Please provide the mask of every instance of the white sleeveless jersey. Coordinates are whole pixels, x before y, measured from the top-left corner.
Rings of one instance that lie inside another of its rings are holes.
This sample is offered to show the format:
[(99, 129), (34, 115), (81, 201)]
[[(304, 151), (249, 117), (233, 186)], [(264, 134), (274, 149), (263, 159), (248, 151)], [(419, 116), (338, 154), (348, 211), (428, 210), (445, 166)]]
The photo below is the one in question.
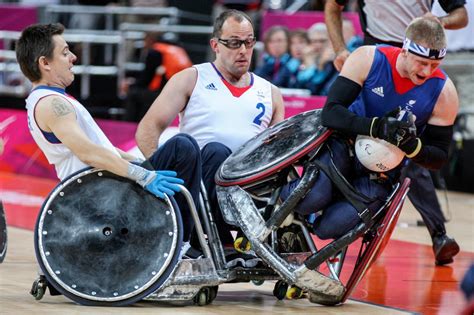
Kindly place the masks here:
[(85, 164), (74, 155), (71, 150), (61, 143), (53, 143), (47, 139), (38, 126), (34, 116), (35, 108), (40, 99), (50, 95), (56, 95), (61, 97), (73, 105), (76, 113), (76, 118), (80, 127), (91, 141), (98, 145), (109, 149), (119, 155), (118, 152), (99, 127), (90, 114), (78, 101), (71, 97), (48, 88), (40, 88), (32, 91), (26, 100), (26, 104), (29, 129), (36, 143), (43, 152), (48, 160), (50, 164), (54, 164), (58, 178), (62, 180), (71, 174), (88, 166)]
[(210, 62), (194, 66), (198, 73), (197, 81), (186, 108), (180, 114), (180, 132), (189, 134), (195, 138), (201, 148), (211, 142), (219, 142), (230, 148), (233, 152), (248, 140), (267, 128), (271, 121), (273, 114), (271, 84), (267, 81), (251, 73), (251, 87), (238, 97), (234, 96), (222, 80), (220, 75)]

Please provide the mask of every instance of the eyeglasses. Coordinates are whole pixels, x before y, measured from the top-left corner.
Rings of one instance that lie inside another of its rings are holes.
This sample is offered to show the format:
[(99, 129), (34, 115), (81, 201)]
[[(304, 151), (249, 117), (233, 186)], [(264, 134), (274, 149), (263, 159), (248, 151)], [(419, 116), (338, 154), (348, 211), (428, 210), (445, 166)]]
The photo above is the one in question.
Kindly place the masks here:
[(238, 49), (244, 44), (247, 49), (248, 49), (252, 48), (255, 44), (256, 43), (256, 39), (257, 38), (254, 37), (243, 40), (237, 39), (236, 38), (228, 39), (224, 39), (218, 38), (218, 42), (222, 44), (228, 48), (233, 50)]

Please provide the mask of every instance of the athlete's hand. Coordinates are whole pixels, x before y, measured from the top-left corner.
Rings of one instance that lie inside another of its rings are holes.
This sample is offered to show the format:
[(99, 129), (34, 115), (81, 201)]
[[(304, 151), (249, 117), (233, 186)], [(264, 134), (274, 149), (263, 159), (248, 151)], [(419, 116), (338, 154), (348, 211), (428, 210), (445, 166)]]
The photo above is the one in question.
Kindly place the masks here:
[(166, 171), (146, 171), (148, 172), (142, 186), (148, 191), (159, 197), (164, 199), (166, 194), (170, 196), (174, 196), (175, 192), (179, 192), (181, 189), (179, 185), (184, 184), (184, 181), (181, 179), (176, 177), (177, 173), (173, 171)]
[(414, 134), (416, 135), (416, 127), (414, 127), (414, 121), (409, 123), (406, 119), (399, 120), (398, 117), (400, 113), (400, 106), (395, 109), (387, 113), (382, 117), (377, 117), (373, 118), (370, 131), (370, 135), (377, 138), (382, 139), (397, 146), (407, 137)]
[(350, 52), (346, 49), (337, 53), (336, 52), (336, 56), (333, 62), (334, 65), (337, 71), (340, 72), (343, 66), (343, 65), (350, 54)]
[(181, 189), (179, 185), (185, 184), (182, 179), (176, 177), (177, 173), (173, 171), (168, 171), (157, 171), (153, 172), (155, 176), (150, 183), (144, 186), (144, 188), (159, 197), (165, 199), (164, 193), (170, 196), (174, 196), (175, 192), (180, 192)]
[(421, 140), (417, 136), (415, 121), (416, 117), (409, 111), (404, 119), (410, 124), (409, 129), (400, 131), (403, 133), (397, 135), (398, 137), (398, 143), (399, 141), (398, 147), (405, 152), (408, 157), (412, 157), (418, 153), (421, 148)]

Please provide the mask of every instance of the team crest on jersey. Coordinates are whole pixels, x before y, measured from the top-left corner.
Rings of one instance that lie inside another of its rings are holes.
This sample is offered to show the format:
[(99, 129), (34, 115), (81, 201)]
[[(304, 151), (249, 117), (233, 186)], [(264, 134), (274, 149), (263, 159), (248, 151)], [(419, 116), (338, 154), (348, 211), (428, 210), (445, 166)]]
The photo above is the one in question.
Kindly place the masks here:
[(408, 100), (410, 101), (406, 102), (405, 106), (405, 110), (409, 111), (411, 112), (416, 102), (416, 100)]
[(372, 89), (372, 92), (380, 96), (380, 97), (384, 97), (384, 95), (383, 86), (379, 86), (381, 87), (376, 87)]
[(213, 83), (211, 83), (205, 86), (205, 88), (209, 90), (214, 90), (216, 91), (217, 89)]

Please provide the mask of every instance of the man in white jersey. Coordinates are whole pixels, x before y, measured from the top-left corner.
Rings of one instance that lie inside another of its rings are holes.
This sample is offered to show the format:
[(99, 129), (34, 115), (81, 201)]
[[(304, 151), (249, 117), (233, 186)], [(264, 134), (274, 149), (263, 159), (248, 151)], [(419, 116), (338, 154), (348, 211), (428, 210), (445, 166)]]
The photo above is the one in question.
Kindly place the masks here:
[(136, 135), (137, 144), (145, 156), (149, 156), (157, 146), (157, 142), (160, 136), (179, 113), (180, 117), (180, 131), (195, 137), (201, 149), (203, 180), (207, 189), (222, 243), (226, 246), (232, 246), (233, 239), (218, 207), (214, 178), (215, 172), (223, 161), (235, 150), (248, 140), (266, 128), (284, 119), (284, 106), (282, 96), (278, 89), (269, 82), (248, 71), (256, 38), (251, 20), (245, 13), (235, 10), (228, 10), (219, 15), (216, 19), (210, 45), (216, 56), (215, 62), (196, 65), (178, 73), (170, 79), (139, 124)]
[[(197, 197), (199, 192), (199, 179), (201, 175), (199, 149), (196, 142), (190, 137), (176, 137), (149, 158), (154, 169), (171, 169), (166, 171), (151, 171), (130, 162), (138, 159), (114, 147), (84, 107), (76, 100), (64, 91), (74, 81), (73, 65), (77, 57), (72, 53), (62, 35), (64, 28), (61, 24), (39, 24), (30, 26), (23, 31), (16, 48), (17, 59), (23, 73), (33, 84), (33, 89), (26, 101), (29, 128), (34, 139), (51, 164), (55, 165), (58, 177), (62, 180), (74, 173), (88, 166), (103, 169), (135, 181), (145, 189), (159, 197), (164, 198), (164, 194), (172, 195), (180, 190), (179, 184), (185, 184)], [(177, 198), (183, 217), (183, 222), (187, 223), (186, 202), (182, 202)], [(184, 229), (184, 242), (188, 241), (192, 227), (187, 224)]]

